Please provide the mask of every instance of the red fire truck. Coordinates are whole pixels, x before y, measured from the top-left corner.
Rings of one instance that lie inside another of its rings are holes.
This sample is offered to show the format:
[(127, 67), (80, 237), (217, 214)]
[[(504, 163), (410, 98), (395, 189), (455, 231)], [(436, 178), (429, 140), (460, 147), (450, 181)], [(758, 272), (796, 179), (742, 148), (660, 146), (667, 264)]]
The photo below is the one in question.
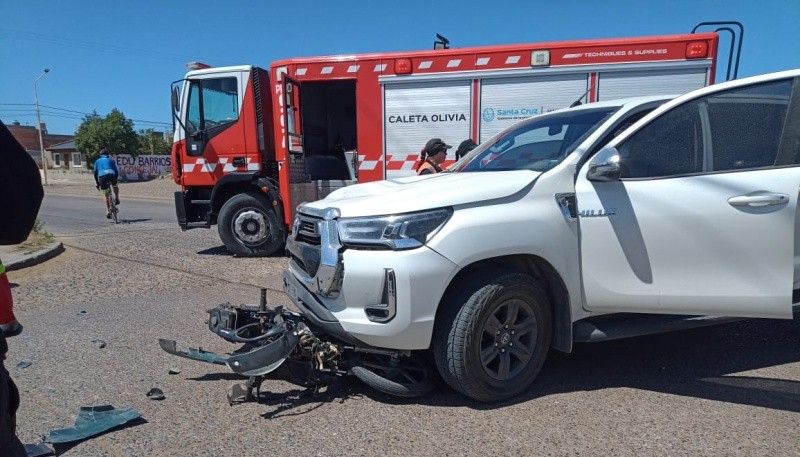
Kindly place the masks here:
[(172, 86), (172, 106), (176, 126), (172, 150), (173, 178), (182, 188), (174, 194), (178, 221), (183, 230), (217, 224), (220, 237), (231, 252), (239, 256), (269, 256), (282, 248), (297, 204), (326, 197), (331, 191), (353, 183), (414, 176), (414, 165), (425, 142), (435, 136), (454, 146), (469, 137), (480, 144), (519, 120), (573, 104), (649, 94), (677, 94), (714, 83), (720, 29), (712, 32), (648, 37), (557, 42), (418, 51), (285, 59), (274, 62), (266, 69), (248, 65), (213, 68), (199, 63)]

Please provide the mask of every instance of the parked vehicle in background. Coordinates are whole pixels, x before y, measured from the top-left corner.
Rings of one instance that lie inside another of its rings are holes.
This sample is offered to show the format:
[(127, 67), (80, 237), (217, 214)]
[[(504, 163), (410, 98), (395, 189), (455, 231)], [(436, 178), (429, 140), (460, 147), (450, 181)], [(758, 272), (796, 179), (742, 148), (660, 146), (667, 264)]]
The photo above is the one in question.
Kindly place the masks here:
[(713, 32), (633, 38), (590, 40), (289, 59), (275, 61), (266, 69), (248, 65), (213, 68), (198, 63), (182, 80), (173, 83), (172, 106), (176, 122), (172, 155), (173, 178), (182, 188), (175, 193), (176, 215), (183, 230), (218, 224), (220, 237), (231, 252), (240, 256), (269, 255), (281, 249), (298, 203), (317, 200), (346, 185), (414, 175), (413, 166), (425, 141), (436, 136), (453, 145), (471, 137), (481, 143), (521, 119), (584, 102), (592, 103), (623, 97), (686, 92), (715, 82), (719, 34)]

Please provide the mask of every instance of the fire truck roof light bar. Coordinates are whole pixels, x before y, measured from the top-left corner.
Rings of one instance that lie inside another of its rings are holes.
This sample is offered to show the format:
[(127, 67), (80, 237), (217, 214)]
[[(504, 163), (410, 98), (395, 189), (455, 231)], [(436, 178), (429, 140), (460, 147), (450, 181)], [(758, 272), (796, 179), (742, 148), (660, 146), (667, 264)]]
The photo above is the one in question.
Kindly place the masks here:
[[(725, 26), (716, 28), (715, 32), (725, 31), (730, 33), (730, 46), (727, 66), (726, 81), (731, 79), (731, 71), (733, 67), (733, 79), (737, 79), (744, 32), (744, 28), (740, 21), (712, 21), (710, 22), (702, 22), (698, 24), (693, 28), (691, 33), (697, 33), (698, 29), (707, 26)], [(738, 37), (735, 30), (730, 27), (736, 27), (739, 32)], [(736, 50), (734, 59), (734, 47)]]
[(394, 62), (394, 70), (395, 74), (400, 75), (406, 75), (412, 73), (412, 64), (411, 59), (396, 59)]
[(195, 70), (206, 69), (211, 68), (211, 65), (202, 62), (196, 61), (192, 61), (194, 62), (190, 62), (185, 65), (189, 70)]
[(691, 59), (706, 58), (708, 55), (708, 43), (705, 41), (695, 41), (686, 44), (685, 56), (687, 59)]

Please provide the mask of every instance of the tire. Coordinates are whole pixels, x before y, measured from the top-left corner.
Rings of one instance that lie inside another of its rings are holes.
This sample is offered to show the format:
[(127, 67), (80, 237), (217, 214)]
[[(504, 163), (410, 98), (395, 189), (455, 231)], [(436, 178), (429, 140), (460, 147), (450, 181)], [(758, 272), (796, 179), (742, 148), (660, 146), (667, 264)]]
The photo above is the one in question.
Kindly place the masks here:
[(424, 359), (417, 357), (401, 357), (396, 367), (390, 366), (390, 356), (382, 354), (363, 354), (359, 364), (351, 368), (351, 373), (365, 384), (378, 391), (399, 397), (418, 397), (430, 393), (436, 386), (436, 377), (431, 365)]
[(223, 204), (218, 217), (218, 234), (225, 245), (235, 256), (248, 257), (270, 256), (284, 246), (284, 231), (276, 214), (265, 197), (255, 193), (249, 192), (235, 195)]
[(443, 301), (444, 308), (434, 331), (433, 349), (437, 367), (443, 379), (455, 390), (475, 400), (486, 402), (501, 401), (518, 395), (531, 385), (541, 369), (549, 350), (552, 334), (552, 309), (545, 293), (531, 276), (508, 270), (479, 270), (462, 278)]
[[(118, 214), (118, 208), (114, 202), (113, 200), (109, 202), (112, 209), (112, 215), (114, 223), (117, 224), (119, 223)], [(113, 195), (113, 194), (114, 193), (110, 194)]]

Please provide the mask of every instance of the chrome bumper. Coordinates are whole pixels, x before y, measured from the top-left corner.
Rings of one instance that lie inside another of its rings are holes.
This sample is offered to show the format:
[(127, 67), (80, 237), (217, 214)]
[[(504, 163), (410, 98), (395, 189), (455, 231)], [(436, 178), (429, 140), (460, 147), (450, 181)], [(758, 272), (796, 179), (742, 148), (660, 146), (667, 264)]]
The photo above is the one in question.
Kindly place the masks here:
[[(320, 219), (308, 217), (299, 214), (286, 243), (286, 250), (299, 269), (307, 273), (308, 278), (302, 278), (307, 288), (326, 297), (335, 297), (341, 288), (343, 269), (340, 253), (342, 247), (335, 218), (339, 216), (338, 210), (328, 209), (321, 214), (324, 218)], [(299, 236), (302, 239), (319, 239), (319, 244), (313, 244), (297, 240)], [(315, 214), (311, 216), (320, 217)]]

